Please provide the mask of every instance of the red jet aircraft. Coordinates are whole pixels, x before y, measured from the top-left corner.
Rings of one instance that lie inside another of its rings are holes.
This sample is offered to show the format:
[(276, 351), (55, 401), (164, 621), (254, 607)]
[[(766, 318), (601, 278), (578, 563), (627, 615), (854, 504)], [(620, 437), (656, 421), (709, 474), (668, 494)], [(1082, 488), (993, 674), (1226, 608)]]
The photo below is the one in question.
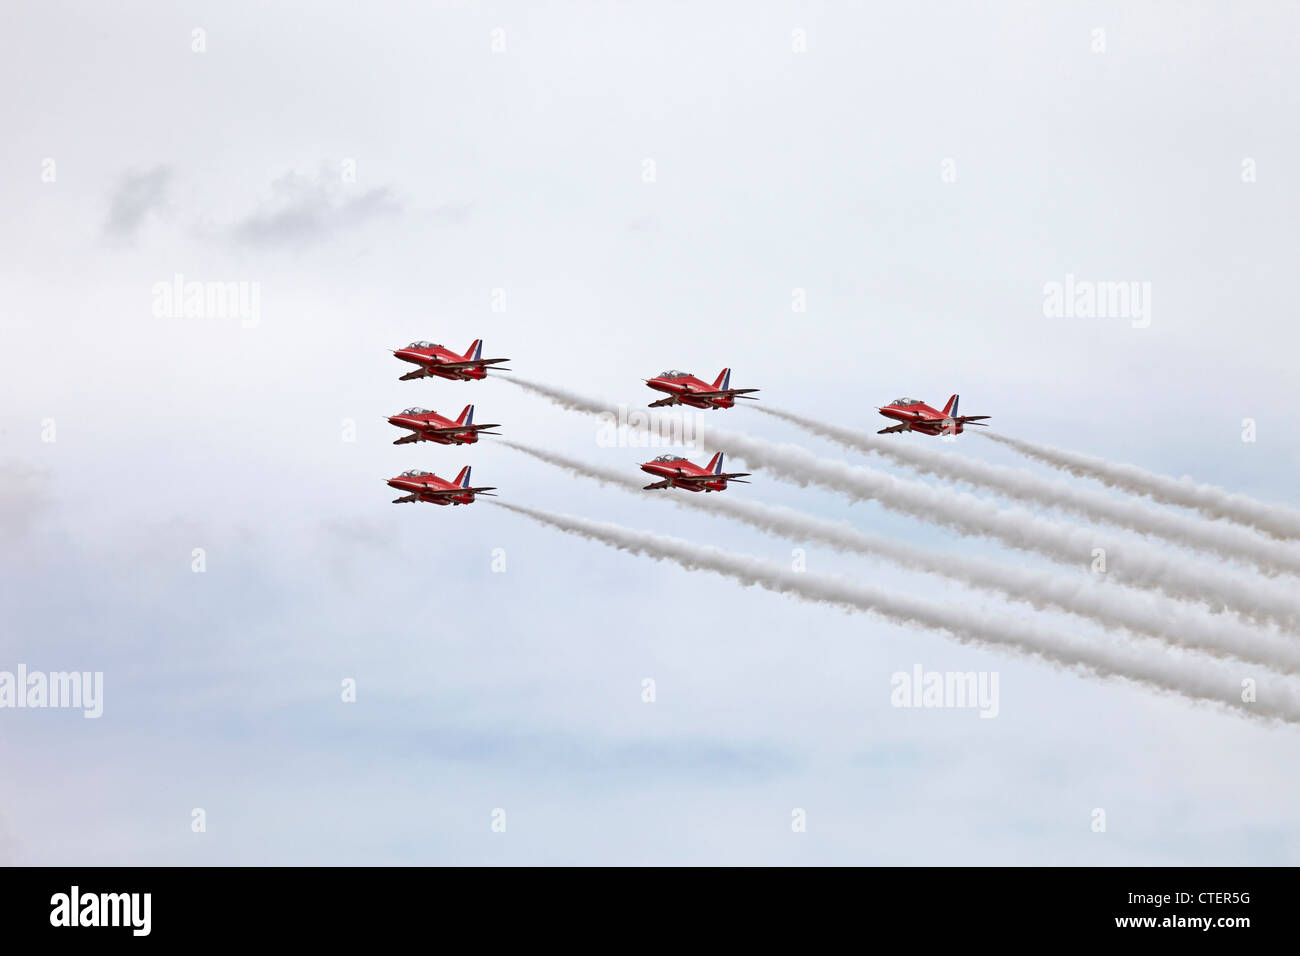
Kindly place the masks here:
[(496, 424), (473, 425), (474, 405), (467, 405), (458, 418), (453, 421), (440, 415), (434, 411), (416, 407), (409, 408), (387, 419), (390, 424), (410, 430), (411, 434), (395, 440), (394, 445), (422, 441), (430, 441), (445, 445), (476, 444), (479, 434), (499, 434), (486, 430), (500, 426)]
[(495, 487), (470, 487), (470, 466), (465, 466), (451, 483), (427, 471), (409, 470), (394, 478), (386, 480), (386, 484), (397, 490), (410, 493), (393, 501), (397, 503), (420, 501), (443, 505), (472, 504), (478, 494), (490, 495)]
[(957, 415), (959, 395), (952, 395), (941, 412), (919, 400), (908, 398), (900, 398), (883, 407), (877, 408), (881, 415), (899, 422), (895, 425), (879, 430), (878, 435), (906, 431), (914, 431), (929, 435), (952, 434), (962, 433), (964, 424), (975, 424), (984, 427), (982, 420), (992, 417), (987, 415), (971, 416), (961, 416)]
[(708, 492), (726, 490), (729, 481), (750, 483), (742, 480), (751, 473), (722, 473), (723, 453), (718, 452), (704, 469), (678, 455), (667, 454), (640, 465), (641, 469), (650, 475), (664, 479), (645, 486), (643, 490), (660, 489), (676, 487), (695, 492), (703, 491)]
[(734, 406), (736, 397), (749, 397), (747, 393), (756, 392), (760, 389), (730, 389), (730, 368), (723, 370), (711, 386), (688, 372), (673, 370), (666, 371), (645, 382), (649, 387), (655, 390), (668, 393), (669, 397), (650, 403), (648, 407), (659, 407), (684, 404), (701, 409), (729, 408)]
[(400, 377), (402, 381), (433, 376), (454, 380), (480, 380), (485, 378), (489, 367), (509, 360), (503, 358), (481, 359), (482, 340), (475, 340), (469, 347), (464, 355), (459, 355), (439, 344), (423, 341), (415, 342), (392, 353), (400, 359), (420, 367)]

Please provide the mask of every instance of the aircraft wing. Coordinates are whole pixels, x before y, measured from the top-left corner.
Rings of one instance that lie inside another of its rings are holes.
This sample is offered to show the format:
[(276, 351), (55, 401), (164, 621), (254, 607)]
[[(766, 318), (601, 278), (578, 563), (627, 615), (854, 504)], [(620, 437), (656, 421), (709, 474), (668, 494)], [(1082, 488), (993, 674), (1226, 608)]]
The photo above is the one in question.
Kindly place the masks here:
[(486, 493), (495, 490), (495, 486), (487, 486), (485, 487), (475, 487), (444, 489), (424, 489), (419, 493), (425, 496), (451, 496), (476, 493)]
[(415, 494), (411, 494), (406, 496), (400, 497), (398, 499), (394, 499), (392, 503), (404, 503), (411, 502), (415, 501), (417, 496)]
[(885, 434), (901, 432), (908, 430), (909, 426), (908, 423), (901, 423), (879, 430), (876, 434)]
[(435, 367), (449, 369), (459, 369), (498, 364), (510, 360), (505, 358), (496, 358), (483, 360), (483, 359), (448, 362), (440, 361), (433, 363)]
[(664, 480), (644, 486), (643, 490), (661, 489), (666, 488), (672, 483), (668, 480)]
[(421, 367), (400, 376), (399, 380), (404, 381), (426, 377), (432, 374), (426, 367)]
[(402, 437), (394, 441), (393, 444), (397, 445), (419, 441), (422, 438), (420, 434), (413, 432), (414, 433)]
[(427, 428), (423, 430), (428, 433), (452, 435), (462, 433), (469, 431), (481, 431), (492, 428), (500, 427), (500, 424), (483, 424), (481, 425), (464, 425), (440, 428)]
[(741, 478), (750, 476), (751, 473), (726, 473), (722, 474), (688, 475), (680, 475), (675, 478), (680, 482), (705, 482), (717, 480), (738, 480)]
[(761, 389), (751, 388), (749, 389), (731, 389), (715, 391), (694, 391), (689, 393), (692, 397), (708, 399), (712, 398), (735, 397), (747, 397), (747, 393), (757, 392)]
[(973, 423), (984, 419), (988, 419), (992, 417), (987, 415), (979, 415), (977, 416), (959, 416), (956, 420), (965, 423)]
[(675, 396), (671, 396), (648, 404), (648, 407), (663, 407), (677, 404), (680, 400)]

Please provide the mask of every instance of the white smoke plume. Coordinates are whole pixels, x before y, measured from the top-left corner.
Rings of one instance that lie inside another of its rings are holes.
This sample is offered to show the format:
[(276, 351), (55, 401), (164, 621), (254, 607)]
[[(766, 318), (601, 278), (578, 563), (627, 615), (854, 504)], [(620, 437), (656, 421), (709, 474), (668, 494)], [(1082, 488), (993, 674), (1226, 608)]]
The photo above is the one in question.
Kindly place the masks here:
[[(882, 506), (968, 536), (990, 537), (1016, 549), (1034, 552), (1071, 567), (1092, 567), (1104, 559), (1105, 573), (1122, 582), (1186, 600), (1202, 602), (1216, 612), (1228, 609), (1256, 621), (1271, 621), (1289, 629), (1296, 627), (1300, 611), (1294, 588), (1254, 576), (1242, 575), (1174, 553), (1164, 552), (1139, 540), (1111, 539), (1092, 530), (1042, 517), (1022, 509), (1003, 509), (965, 492), (937, 489), (918, 481), (906, 481), (878, 470), (820, 458), (800, 446), (768, 441), (739, 433), (710, 428), (701, 432), (700, 444), (713, 451), (724, 451), (783, 480), (805, 487), (814, 484), (834, 490), (856, 501), (878, 501)], [(572, 410), (616, 418), (616, 407), (547, 385), (512, 377), (511, 382)]]
[(1300, 574), (1300, 550), (1285, 542), (1263, 538), (1253, 531), (1236, 525), (1202, 520), (1193, 516), (1167, 511), (1142, 501), (1118, 500), (1100, 491), (1046, 479), (1032, 473), (971, 458), (952, 451), (908, 442), (904, 436), (883, 437), (853, 429), (848, 429), (767, 406), (755, 410), (792, 423), (852, 450), (874, 454), (920, 472), (982, 488), (1025, 503), (1056, 508), (1143, 534), (1156, 535), (1174, 543), (1235, 560), (1250, 562), (1269, 575), (1279, 573)]
[(1227, 520), (1252, 527), (1277, 539), (1300, 539), (1300, 511), (1286, 506), (1262, 501), (1212, 485), (1199, 483), (1188, 477), (1176, 478), (1155, 473), (1131, 464), (1112, 462), (1102, 458), (1069, 451), (1000, 434), (980, 432), (982, 436), (1013, 449), (1026, 457), (1077, 476), (1096, 480), (1107, 486), (1136, 495), (1148, 496), (1159, 502), (1194, 509), (1209, 518)]
[[(1035, 607), (1063, 610), (1107, 627), (1119, 627), (1166, 643), (1259, 664), (1287, 673), (1300, 673), (1300, 643), (1268, 631), (1255, 629), (1231, 619), (1214, 619), (1173, 600), (1098, 583), (1091, 577), (1069, 577), (954, 553), (919, 548), (897, 540), (863, 532), (846, 523), (823, 519), (788, 508), (761, 504), (740, 497), (669, 491), (655, 493), (683, 507), (735, 520), (765, 532), (797, 541), (819, 541), (841, 551), (877, 557), (910, 569), (936, 574), (982, 590), (997, 592)], [(558, 453), (503, 439), (498, 443), (577, 475), (641, 495), (643, 479)]]
[(1226, 673), (1216, 673), (1196, 661), (1164, 651), (1111, 646), (1050, 632), (1011, 618), (985, 614), (963, 607), (951, 607), (883, 591), (836, 576), (795, 572), (753, 557), (614, 524), (549, 512), (499, 501), (492, 503), (549, 526), (635, 554), (674, 562), (690, 570), (708, 570), (740, 582), (809, 601), (873, 614), (902, 625), (943, 632), (966, 644), (1013, 650), (1083, 674), (1104, 678), (1119, 678), (1192, 700), (1213, 702), (1239, 714), (1300, 724), (1300, 702), (1293, 689), (1279, 681), (1256, 685), (1259, 694), (1254, 702), (1243, 702), (1240, 679)]

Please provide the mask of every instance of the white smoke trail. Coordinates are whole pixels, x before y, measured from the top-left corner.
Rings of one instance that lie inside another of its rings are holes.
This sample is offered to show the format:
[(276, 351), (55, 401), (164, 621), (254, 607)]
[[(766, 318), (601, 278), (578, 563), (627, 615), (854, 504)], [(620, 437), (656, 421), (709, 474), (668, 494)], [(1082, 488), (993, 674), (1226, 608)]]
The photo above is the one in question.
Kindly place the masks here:
[(1155, 473), (1131, 464), (1112, 462), (1102, 458), (1069, 451), (996, 433), (979, 432), (982, 436), (1009, 447), (1029, 458), (1077, 476), (1094, 479), (1110, 487), (1137, 495), (1144, 495), (1163, 503), (1194, 509), (1209, 518), (1224, 519), (1249, 526), (1278, 539), (1300, 539), (1300, 511), (1286, 506), (1266, 502), (1212, 485), (1199, 483), (1189, 477), (1175, 478)]
[[(1170, 596), (1204, 603), (1216, 612), (1229, 608), (1251, 619), (1271, 621), (1288, 628), (1295, 628), (1300, 611), (1294, 590), (1267, 580), (1235, 574), (1180, 555), (1163, 552), (1137, 540), (1111, 540), (1093, 531), (1044, 518), (1021, 509), (1002, 509), (969, 493), (933, 488), (921, 482), (905, 481), (878, 470), (820, 458), (798, 446), (771, 442), (709, 427), (698, 443), (713, 451), (723, 451), (804, 488), (815, 483), (860, 501), (876, 500), (884, 507), (949, 529), (961, 535), (991, 537), (1015, 549), (1036, 552), (1065, 565), (1089, 567), (1104, 557), (1106, 574), (1134, 586), (1160, 591)], [(613, 406), (547, 385), (513, 377), (509, 380), (566, 408), (616, 419), (619, 412)]]
[(1104, 678), (1120, 678), (1192, 700), (1214, 702), (1240, 714), (1300, 724), (1300, 700), (1291, 688), (1271, 681), (1266, 689), (1258, 686), (1257, 700), (1243, 703), (1239, 678), (1209, 673), (1201, 664), (1163, 652), (1156, 655), (1130, 648), (1109, 646), (1046, 631), (1010, 618), (976, 613), (969, 608), (940, 605), (876, 589), (840, 577), (795, 572), (750, 556), (613, 524), (496, 501), (496, 505), (552, 527), (638, 555), (674, 562), (690, 570), (708, 570), (741, 582), (811, 602), (874, 614), (899, 624), (943, 632), (966, 644), (1010, 649), (1078, 672)]
[[(1090, 578), (1074, 579), (979, 558), (921, 548), (787, 508), (760, 504), (740, 497), (669, 492), (666, 496), (677, 505), (739, 521), (765, 532), (798, 541), (820, 541), (836, 549), (881, 558), (910, 569), (937, 574), (980, 589), (997, 592), (1040, 609), (1049, 607), (1063, 610), (1108, 627), (1120, 627), (1167, 643), (1258, 664), (1287, 673), (1300, 673), (1300, 644), (1229, 620), (1213, 620), (1175, 601), (1103, 585)], [(502, 439), (497, 443), (573, 473), (638, 494), (643, 490), (641, 479), (552, 451)]]
[(1159, 536), (1177, 544), (1252, 563), (1269, 575), (1281, 572), (1300, 575), (1300, 551), (1287, 543), (1262, 538), (1255, 532), (1237, 525), (1207, 522), (1193, 516), (1166, 511), (1141, 501), (1115, 499), (1098, 490), (1077, 487), (1067, 482), (1050, 480), (1031, 473), (900, 440), (900, 435), (887, 440), (858, 430), (844, 428), (774, 408), (755, 406), (754, 410), (790, 422), (852, 450), (875, 454), (917, 471), (987, 489), (1008, 497), (1032, 504), (1058, 508), (1098, 521), (1141, 533)]
[(619, 410), (608, 403), (588, 398), (577, 393), (531, 380), (516, 374), (502, 376), (495, 381), (505, 381), (542, 396), (566, 408), (591, 414), (605, 416), (617, 416)]

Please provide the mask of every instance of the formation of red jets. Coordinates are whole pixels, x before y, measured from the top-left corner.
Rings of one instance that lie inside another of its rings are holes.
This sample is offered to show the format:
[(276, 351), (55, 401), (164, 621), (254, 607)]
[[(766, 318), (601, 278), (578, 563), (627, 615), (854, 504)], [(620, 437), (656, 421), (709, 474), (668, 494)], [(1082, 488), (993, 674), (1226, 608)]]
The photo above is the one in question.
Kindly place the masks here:
[[(420, 340), (393, 352), (394, 356), (417, 367), (400, 377), (400, 381), (432, 377), (456, 381), (483, 380), (489, 371), (509, 371), (499, 367), (507, 358), (482, 359), (482, 340), (475, 340), (462, 355), (439, 344)], [(757, 400), (750, 395), (760, 389), (730, 387), (731, 369), (725, 368), (711, 384), (685, 371), (669, 370), (645, 381), (646, 386), (667, 396), (650, 403), (648, 407), (688, 406), (703, 410), (734, 408), (737, 399)], [(456, 446), (476, 443), (480, 434), (496, 435), (497, 424), (474, 424), (474, 405), (467, 405), (454, 420), (427, 408), (411, 407), (389, 417), (387, 422), (409, 433), (393, 442), (398, 445), (424, 441)], [(746, 483), (749, 473), (723, 472), (723, 455), (720, 451), (703, 467), (679, 455), (665, 454), (640, 465), (641, 470), (656, 479), (643, 490), (678, 488), (693, 492), (724, 492), (730, 482)], [(968, 423), (980, 425), (990, 416), (958, 416), (959, 396), (953, 395), (941, 411), (917, 399), (901, 398), (877, 409), (881, 415), (897, 423), (878, 431), (882, 434), (910, 431), (928, 435), (960, 434)], [(441, 505), (473, 504), (477, 495), (491, 495), (495, 487), (470, 485), (470, 466), (466, 466), (450, 481), (424, 470), (409, 470), (385, 483), (404, 494), (392, 503), (425, 502)]]

